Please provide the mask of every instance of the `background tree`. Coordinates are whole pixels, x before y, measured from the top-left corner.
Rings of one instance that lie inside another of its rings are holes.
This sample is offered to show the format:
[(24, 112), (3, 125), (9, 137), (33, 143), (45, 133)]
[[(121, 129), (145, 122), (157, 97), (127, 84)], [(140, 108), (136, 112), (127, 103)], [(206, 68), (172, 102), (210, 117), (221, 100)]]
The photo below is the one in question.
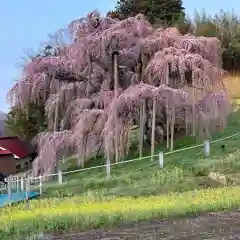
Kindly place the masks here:
[(189, 17), (185, 16), (184, 12), (183, 14), (181, 14), (179, 18), (173, 25), (175, 27), (180, 31), (180, 33), (184, 35), (184, 34), (188, 34), (189, 33), (193, 34), (194, 30), (194, 27), (192, 19)]
[(45, 119), (44, 106), (38, 106), (32, 103), (28, 105), (28, 110), (23, 109), (16, 107), (12, 107), (11, 111), (8, 113), (6, 123), (6, 129), (8, 134), (11, 135), (17, 136), (21, 139), (23, 140), (30, 141), (39, 133), (45, 130), (46, 130), (47, 126)]
[(34, 57), (35, 58), (40, 57), (55, 56), (57, 55), (57, 48), (54, 48), (54, 47), (50, 45), (45, 45), (47, 46), (44, 46), (43, 50)]
[[(38, 105), (33, 103), (29, 103), (24, 110), (16, 106), (13, 106), (7, 116), (6, 125), (6, 130), (8, 135), (13, 135), (18, 137), (24, 140), (30, 141), (39, 133), (46, 130), (47, 126), (45, 118), (45, 110), (44, 105)], [(28, 53), (24, 61), (23, 66), (27, 62), (32, 61), (40, 57), (48, 57), (57, 55), (57, 48), (47, 44), (40, 50), (38, 54), (34, 53)]]
[(240, 71), (240, 60), (239, 62), (240, 56), (240, 19), (238, 15), (233, 12), (230, 12), (222, 10), (213, 16), (207, 15), (205, 11), (203, 11), (200, 13), (196, 12), (194, 20), (192, 22), (192, 27), (194, 30), (194, 34), (197, 36), (213, 37), (217, 37), (221, 41), (222, 49), (222, 53), (223, 69), (230, 71)]
[(121, 19), (129, 17), (134, 16), (140, 13), (144, 14), (147, 18), (152, 24), (159, 23), (163, 23), (167, 25), (171, 25), (179, 20), (180, 16), (185, 14), (184, 13), (184, 8), (181, 0), (119, 0), (117, 3), (116, 10), (112, 12), (110, 12), (111, 16), (119, 17)]

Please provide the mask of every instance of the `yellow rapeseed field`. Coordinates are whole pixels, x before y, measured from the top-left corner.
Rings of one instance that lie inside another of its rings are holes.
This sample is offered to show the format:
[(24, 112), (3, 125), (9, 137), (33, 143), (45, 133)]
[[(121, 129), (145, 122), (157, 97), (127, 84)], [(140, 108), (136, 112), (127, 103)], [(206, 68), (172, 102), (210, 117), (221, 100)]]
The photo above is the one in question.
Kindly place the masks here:
[(12, 236), (19, 238), (22, 236), (40, 232), (68, 230), (75, 228), (82, 230), (93, 228), (103, 227), (109, 226), (126, 221), (130, 221), (149, 220), (158, 217), (167, 217), (175, 215), (185, 215), (192, 214), (196, 215), (205, 211), (215, 211), (233, 208), (240, 206), (240, 187), (235, 186), (233, 187), (199, 190), (187, 192), (181, 194), (173, 193), (159, 196), (155, 196), (134, 198), (111, 198), (100, 201), (88, 201), (79, 197), (60, 199), (36, 200), (32, 201), (28, 210), (24, 204), (13, 207), (5, 208), (0, 211), (1, 216), (0, 221), (0, 239), (7, 239)]

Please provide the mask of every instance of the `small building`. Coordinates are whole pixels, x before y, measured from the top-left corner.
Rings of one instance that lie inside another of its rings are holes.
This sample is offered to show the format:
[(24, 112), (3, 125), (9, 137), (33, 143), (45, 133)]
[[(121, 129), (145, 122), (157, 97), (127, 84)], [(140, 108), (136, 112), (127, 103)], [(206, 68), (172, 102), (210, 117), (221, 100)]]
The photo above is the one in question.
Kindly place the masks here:
[(36, 154), (32, 147), (19, 139), (18, 137), (0, 137), (0, 172), (11, 174), (14, 174), (25, 171), (31, 168), (32, 163), (36, 155)]

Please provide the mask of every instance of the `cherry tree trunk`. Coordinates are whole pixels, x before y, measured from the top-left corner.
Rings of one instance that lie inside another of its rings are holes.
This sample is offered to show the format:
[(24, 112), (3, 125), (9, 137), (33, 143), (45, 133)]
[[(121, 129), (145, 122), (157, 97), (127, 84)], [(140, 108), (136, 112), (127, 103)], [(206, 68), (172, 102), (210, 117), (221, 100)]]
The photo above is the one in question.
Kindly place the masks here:
[[(115, 98), (117, 98), (117, 93), (119, 82), (119, 74), (118, 69), (119, 71), (118, 60), (118, 55), (116, 54), (114, 54), (114, 82)], [(115, 122), (116, 126), (116, 130), (115, 143), (115, 162), (118, 162), (119, 158), (118, 150), (119, 136), (117, 120), (117, 116), (115, 116), (116, 118)]]
[(152, 116), (152, 127), (151, 142), (151, 160), (152, 162), (154, 158), (155, 144), (155, 136), (156, 120), (156, 99), (153, 99), (153, 103)]

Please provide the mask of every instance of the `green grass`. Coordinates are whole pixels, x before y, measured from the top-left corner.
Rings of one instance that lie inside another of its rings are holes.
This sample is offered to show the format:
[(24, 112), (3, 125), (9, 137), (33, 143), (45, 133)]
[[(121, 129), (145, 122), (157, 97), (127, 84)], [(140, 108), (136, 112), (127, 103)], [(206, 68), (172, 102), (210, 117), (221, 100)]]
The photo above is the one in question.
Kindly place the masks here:
[(112, 198), (87, 198), (75, 197), (63, 199), (54, 199), (50, 200), (32, 201), (30, 209), (26, 209), (24, 204), (14, 207), (1, 210), (0, 227), (0, 239), (6, 239), (14, 236), (17, 239), (26, 239), (26, 235), (42, 232), (55, 231), (59, 232), (72, 229), (85, 230), (94, 228), (107, 227), (120, 224), (120, 223), (169, 217), (170, 216), (197, 215), (202, 212), (223, 210), (232, 208), (236, 208), (240, 206), (240, 187), (229, 187), (227, 188), (220, 188), (186, 192), (181, 194), (175, 193), (170, 193), (165, 195), (135, 198), (131, 197), (120, 198), (116, 197)]
[(181, 192), (189, 190), (206, 188), (211, 187), (218, 187), (223, 185), (222, 182), (217, 179), (211, 179), (208, 175), (212, 172), (218, 172), (224, 174), (227, 180), (227, 185), (231, 185), (240, 183), (240, 160), (240, 152), (237, 150), (230, 154), (225, 154), (221, 157), (214, 157), (206, 159), (205, 158), (199, 159), (193, 164), (188, 163), (183, 166), (170, 166), (160, 170), (157, 165), (150, 167), (135, 169), (131, 171), (127, 168), (120, 171), (118, 175), (113, 176), (108, 181), (102, 172), (94, 175), (90, 174), (84, 178), (80, 178), (80, 175), (76, 175), (78, 178), (66, 180), (62, 185), (50, 184), (45, 184), (43, 197), (69, 197), (78, 195), (83, 196), (88, 195), (89, 192), (93, 192), (103, 194), (106, 196), (141, 196), (156, 195), (171, 192)]

